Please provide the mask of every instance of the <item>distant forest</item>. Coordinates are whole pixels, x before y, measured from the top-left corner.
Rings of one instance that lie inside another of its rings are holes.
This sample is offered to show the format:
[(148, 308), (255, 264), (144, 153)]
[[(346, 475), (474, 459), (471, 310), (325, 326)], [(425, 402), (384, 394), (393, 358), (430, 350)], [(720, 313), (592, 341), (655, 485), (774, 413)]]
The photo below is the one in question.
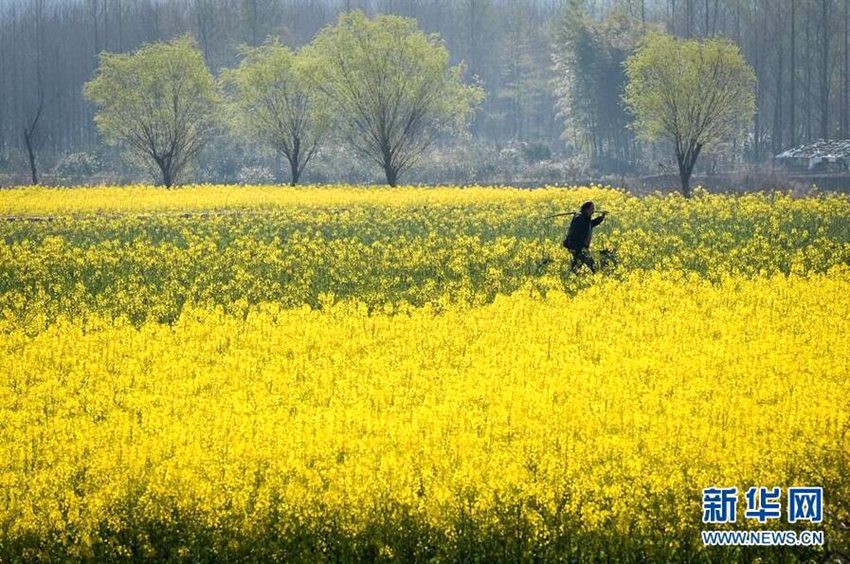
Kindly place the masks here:
[[(28, 180), (27, 150), (34, 152), (46, 183), (144, 180), (137, 171), (128, 170), (116, 153), (100, 141), (93, 122), (94, 108), (82, 98), (82, 85), (94, 75), (100, 51), (127, 52), (145, 43), (191, 34), (214, 74), (237, 63), (239, 45), (259, 45), (272, 35), (294, 49), (309, 42), (320, 29), (335, 22), (339, 13), (359, 9), (367, 14), (390, 13), (415, 18), (424, 32), (440, 34), (455, 61), (466, 63), (466, 82), (477, 82), (487, 94), (473, 121), (469, 138), (443, 144), (410, 175), (411, 182), (532, 182), (581, 180), (609, 175), (652, 174), (669, 169), (669, 152), (637, 141), (627, 127), (629, 119), (621, 103), (624, 79), (622, 64), (646, 29), (656, 29), (684, 37), (723, 36), (737, 42), (758, 79), (757, 110), (745, 143), (726, 148), (700, 163), (705, 170), (730, 169), (767, 161), (782, 150), (814, 139), (850, 138), (850, 0), (383, 0), (0, 0), (0, 186)], [(237, 182), (280, 181), (283, 163), (222, 133), (192, 173), (195, 181)], [(304, 181), (374, 182), (380, 179), (340, 147), (324, 149)]]

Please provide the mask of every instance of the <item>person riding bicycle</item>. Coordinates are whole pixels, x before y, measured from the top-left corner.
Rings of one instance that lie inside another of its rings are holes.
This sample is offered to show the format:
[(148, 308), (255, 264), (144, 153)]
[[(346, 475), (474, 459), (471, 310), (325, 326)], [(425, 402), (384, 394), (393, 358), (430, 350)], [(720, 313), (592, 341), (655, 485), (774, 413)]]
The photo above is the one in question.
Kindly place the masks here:
[(602, 223), (607, 212), (603, 211), (599, 217), (592, 219), (595, 209), (593, 202), (588, 201), (581, 206), (580, 211), (572, 220), (566, 237), (562, 245), (572, 253), (573, 259), (571, 266), (573, 272), (577, 271), (581, 264), (585, 264), (595, 273), (596, 267), (593, 259), (589, 253), (593, 227), (597, 226)]

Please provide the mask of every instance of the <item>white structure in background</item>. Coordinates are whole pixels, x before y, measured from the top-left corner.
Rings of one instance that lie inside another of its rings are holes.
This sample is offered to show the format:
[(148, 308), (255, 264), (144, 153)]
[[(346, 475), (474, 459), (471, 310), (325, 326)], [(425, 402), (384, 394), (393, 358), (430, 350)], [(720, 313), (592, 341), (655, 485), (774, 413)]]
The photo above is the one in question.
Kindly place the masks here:
[(842, 140), (821, 140), (787, 150), (775, 156), (775, 161), (789, 169), (795, 171), (820, 172), (847, 172), (850, 164), (850, 139)]

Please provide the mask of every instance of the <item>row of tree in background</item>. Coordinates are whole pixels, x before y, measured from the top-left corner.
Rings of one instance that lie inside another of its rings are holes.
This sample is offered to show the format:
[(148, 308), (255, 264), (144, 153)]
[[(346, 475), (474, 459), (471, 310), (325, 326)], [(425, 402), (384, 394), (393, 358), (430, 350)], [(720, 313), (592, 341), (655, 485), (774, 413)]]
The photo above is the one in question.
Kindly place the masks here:
[[(200, 51), (187, 36), (167, 43), (152, 43), (131, 54), (103, 54), (97, 74), (85, 87), (85, 95), (98, 106), (95, 122), (104, 138), (124, 151), (130, 161), (157, 171), (163, 185), (170, 187), (213, 138), (217, 121), (227, 123), (236, 135), (283, 156), (288, 161), (291, 185), (295, 185), (313, 156), (331, 134), (361, 157), (380, 166), (388, 184), (395, 187), (401, 175), (423, 158), (440, 135), (465, 131), (469, 118), (485, 96), (482, 88), (462, 83), (463, 66), (450, 66), (448, 51), (436, 35), (425, 36), (414, 19), (382, 15), (370, 20), (360, 11), (342, 14), (337, 25), (327, 27), (308, 45), (295, 53), (272, 38), (262, 47), (243, 49), (243, 59), (236, 68), (222, 71), (218, 89)], [(735, 45), (726, 40), (685, 40), (653, 32), (645, 36), (625, 64), (628, 80), (624, 101), (636, 119), (632, 128), (648, 141), (664, 139), (673, 145), (684, 194), (690, 196), (690, 177), (701, 150), (739, 139), (754, 110), (755, 76)]]
[(604, 159), (634, 160), (634, 140), (623, 126), (629, 121), (623, 106), (618, 104), (625, 83), (624, 62), (648, 27), (659, 27), (676, 36), (687, 38), (726, 37), (739, 45), (748, 63), (753, 67), (757, 78), (756, 107), (745, 143), (733, 148), (734, 153), (752, 162), (759, 162), (786, 149), (813, 139), (850, 138), (850, 2), (843, 0), (635, 0), (600, 2), (567, 1), (556, 30), (555, 67), (556, 103), (567, 125), (567, 139)]
[[(99, 150), (99, 134), (94, 126), (94, 105), (82, 96), (83, 84), (94, 75), (100, 52), (127, 53), (146, 43), (191, 35), (213, 76), (228, 68), (236, 70), (261, 52), (245, 57), (244, 46), (273, 51), (265, 42), (270, 35), (291, 49), (302, 48), (341, 13), (360, 8), (367, 14), (386, 13), (415, 18), (425, 33), (439, 32), (453, 66), (463, 62), (463, 82), (483, 88), (485, 95), (461, 151), (468, 160), (472, 147), (505, 160), (506, 148), (520, 142), (528, 161), (584, 157), (596, 171), (653, 170), (660, 157), (659, 146), (637, 139), (623, 97), (626, 91), (626, 62), (646, 32), (665, 31), (679, 37), (703, 38), (723, 36), (736, 42), (757, 76), (756, 105), (744, 136), (719, 147), (730, 163), (742, 160), (758, 162), (783, 149), (816, 138), (850, 137), (850, 53), (848, 45), (848, 3), (837, 0), (488, 0), (314, 0), (6, 0), (0, 7), (0, 173), (26, 169), (37, 175), (37, 159), (57, 164)], [(253, 157), (252, 149), (228, 134), (195, 173), (203, 178), (228, 176), (221, 167)], [(330, 143), (317, 160), (347, 162), (348, 150)], [(457, 181), (477, 180), (464, 164), (449, 163)], [(310, 160), (310, 150), (298, 148), (301, 165)], [(238, 88), (239, 81), (231, 74), (229, 89)], [(205, 177), (201, 169), (219, 166)], [(353, 169), (340, 174), (349, 180)]]
[(221, 97), (201, 53), (187, 36), (167, 43), (152, 43), (132, 54), (103, 54), (97, 76), (85, 85), (85, 95), (98, 106), (95, 122), (104, 138), (124, 151), (130, 161), (156, 171), (165, 187), (174, 184), (214, 136), (218, 121), (230, 126), (236, 135), (285, 157), (289, 165), (291, 184), (295, 185), (311, 159), (333, 129), (336, 138), (360, 156), (379, 165), (389, 185), (395, 186), (400, 176), (425, 155), (440, 134), (464, 129), (477, 104), (484, 98), (481, 88), (462, 84), (462, 66), (450, 66), (448, 52), (436, 36), (426, 37), (413, 19), (382, 15), (370, 21), (361, 11), (341, 15), (337, 26), (325, 28), (310, 44), (295, 53), (274, 39), (258, 48), (246, 48), (239, 66), (221, 72)]

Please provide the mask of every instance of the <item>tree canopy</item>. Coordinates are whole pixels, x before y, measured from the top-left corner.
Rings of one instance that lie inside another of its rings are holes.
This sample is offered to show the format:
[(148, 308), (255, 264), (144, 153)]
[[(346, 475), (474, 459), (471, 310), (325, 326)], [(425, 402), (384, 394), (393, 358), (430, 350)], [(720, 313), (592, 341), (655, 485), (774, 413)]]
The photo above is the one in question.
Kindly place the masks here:
[(565, 124), (563, 138), (567, 142), (586, 151), (594, 164), (602, 164), (604, 168), (617, 161), (620, 167), (633, 158), (634, 137), (627, 128), (630, 117), (623, 106), (621, 97), (626, 80), (624, 62), (637, 44), (640, 31), (622, 10), (614, 10), (600, 21), (596, 21), (586, 13), (579, 2), (565, 3), (564, 13), (556, 29), (553, 58), (555, 71), (554, 90), (558, 115)]
[(650, 139), (664, 138), (673, 143), (678, 165), (683, 194), (690, 197), (690, 178), (695, 163), (703, 149), (730, 140), (743, 133), (755, 110), (755, 75), (735, 44), (723, 39), (712, 39), (703, 41), (679, 39), (665, 34), (653, 33), (647, 35), (635, 53), (627, 60), (626, 68), (628, 79), (624, 99), (635, 116), (634, 127), (641, 136)]
[(427, 36), (418, 28), (416, 20), (397, 16), (380, 16), (370, 20), (363, 13), (357, 11), (340, 15), (337, 25), (324, 29), (304, 51), (315, 60), (313, 82), (329, 99), (335, 107), (335, 114), (341, 116), (340, 129), (342, 135), (359, 153), (383, 167), (388, 185), (396, 185), (400, 175), (414, 165), (440, 134), (460, 131), (466, 126), (474, 108), (483, 100), (483, 92), (478, 86), (466, 85), (462, 82), (463, 65), (450, 66), (448, 51), (436, 35)]
[(122, 54), (103, 53), (100, 57), (100, 64), (95, 77), (84, 86), (84, 93), (98, 108), (95, 120), (98, 129), (107, 142), (117, 145), (126, 150), (128, 157), (159, 172), (162, 184), (171, 187), (209, 141), (214, 128), (214, 119), (217, 97), (214, 79), (207, 68), (202, 54), (187, 36), (172, 41), (146, 45), (134, 53)]
[(248, 139), (256, 139), (283, 155), (289, 163), (291, 184), (295, 185), (328, 132), (330, 119), (326, 104), (320, 103), (318, 90), (307, 78), (307, 61), (276, 40), (270, 40), (263, 46), (242, 50), (243, 59), (237, 68), (223, 72), (222, 79), (231, 116), (231, 123), (239, 134)]

